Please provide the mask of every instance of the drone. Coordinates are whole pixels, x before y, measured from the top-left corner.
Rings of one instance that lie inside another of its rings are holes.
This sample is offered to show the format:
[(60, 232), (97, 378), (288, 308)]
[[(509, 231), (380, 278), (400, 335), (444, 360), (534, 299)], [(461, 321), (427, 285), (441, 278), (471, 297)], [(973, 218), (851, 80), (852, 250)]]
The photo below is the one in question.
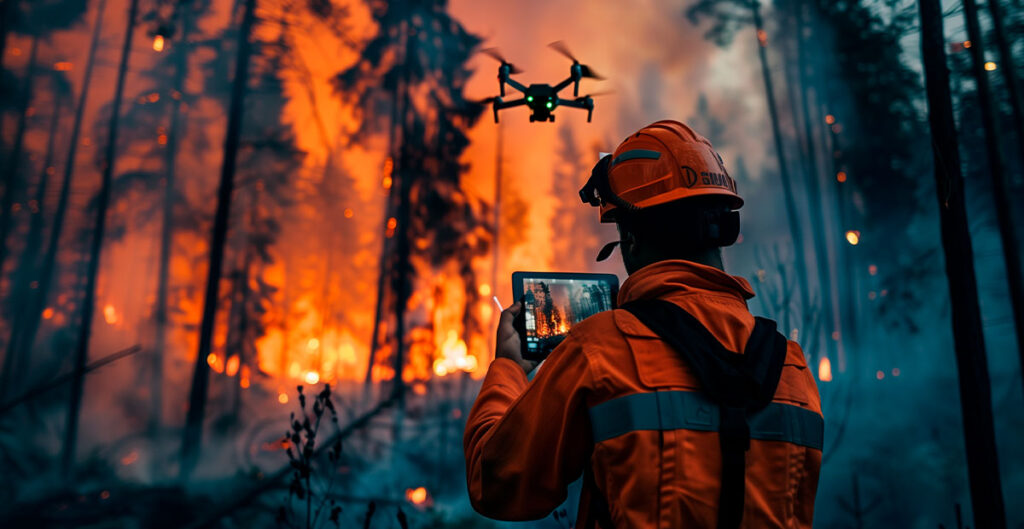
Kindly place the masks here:
[[(482, 103), (491, 103), (493, 111), (495, 123), (499, 123), (499, 110), (525, 105), (531, 109), (530, 122), (554, 122), (554, 110), (559, 106), (584, 109), (588, 112), (587, 119), (590, 123), (594, 107), (594, 97), (604, 92), (579, 96), (579, 83), (584, 78), (599, 80), (603, 79), (588, 66), (579, 62), (560, 40), (548, 45), (572, 61), (569, 77), (553, 86), (548, 84), (536, 84), (524, 85), (511, 77), (523, 72), (507, 61), (494, 47), (480, 51), (499, 61), (498, 76), (500, 95), (486, 99)], [(506, 85), (522, 93), (523, 97), (507, 101), (503, 99), (506, 94)], [(562, 99), (558, 93), (572, 84), (574, 99)]]

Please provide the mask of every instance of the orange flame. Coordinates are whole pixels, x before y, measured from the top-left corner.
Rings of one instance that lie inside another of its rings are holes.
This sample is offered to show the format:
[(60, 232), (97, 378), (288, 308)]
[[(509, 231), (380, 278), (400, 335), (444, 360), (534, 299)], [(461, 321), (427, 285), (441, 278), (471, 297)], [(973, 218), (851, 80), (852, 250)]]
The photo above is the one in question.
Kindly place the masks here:
[(824, 356), (819, 360), (818, 373), (818, 377), (820, 381), (824, 382), (828, 382), (832, 380), (832, 373), (831, 364), (829, 358)]

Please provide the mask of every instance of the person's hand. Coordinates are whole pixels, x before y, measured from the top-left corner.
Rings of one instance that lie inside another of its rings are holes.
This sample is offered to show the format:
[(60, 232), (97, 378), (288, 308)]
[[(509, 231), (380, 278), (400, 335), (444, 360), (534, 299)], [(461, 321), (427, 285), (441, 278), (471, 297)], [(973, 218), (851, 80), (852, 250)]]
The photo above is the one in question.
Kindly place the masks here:
[(522, 309), (522, 303), (519, 300), (501, 313), (497, 330), (495, 358), (505, 358), (516, 362), (527, 374), (537, 366), (538, 362), (526, 360), (522, 357), (520, 336), (513, 326), (513, 321), (520, 313)]

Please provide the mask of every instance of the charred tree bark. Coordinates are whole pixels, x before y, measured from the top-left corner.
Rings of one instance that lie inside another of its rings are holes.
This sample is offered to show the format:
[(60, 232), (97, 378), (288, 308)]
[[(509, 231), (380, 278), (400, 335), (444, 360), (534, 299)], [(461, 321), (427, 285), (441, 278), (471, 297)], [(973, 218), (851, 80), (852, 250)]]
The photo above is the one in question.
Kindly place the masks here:
[[(76, 108), (58, 201), (45, 253), (40, 267), (39, 278), (39, 286), (31, 300), (26, 304), (27, 322), (20, 330), (17, 341), (13, 337), (9, 344), (5, 361), (24, 358), (29, 355), (33, 347), (54, 276), (54, 271), (59, 244), (64, 225), (82, 123), (102, 28), (102, 20), (106, 5), (106, 0), (100, 0), (97, 11), (97, 17), (93, 32), (81, 90)], [(9, 370), (5, 368), (5, 376)]]
[(203, 423), (208, 392), (209, 366), (206, 359), (210, 355), (219, 291), (221, 272), (225, 250), (241, 129), (251, 50), (250, 37), (255, 18), (256, 0), (246, 0), (244, 13), (238, 39), (238, 49), (232, 89), (217, 205), (211, 237), (210, 256), (199, 342), (191, 388), (182, 445), (181, 477), (187, 480), (198, 460), (200, 452)]
[(176, 161), (179, 150), (182, 124), (180, 118), (190, 47), (188, 40), (191, 30), (191, 7), (188, 3), (181, 6), (181, 39), (175, 46), (175, 70), (173, 84), (173, 91), (178, 96), (172, 98), (170, 121), (167, 132), (167, 142), (164, 159), (164, 189), (156, 300), (154, 316), (154, 341), (151, 362), (151, 411), (148, 428), (151, 437), (157, 436), (162, 423), (163, 393), (163, 366), (165, 354), (168, 317), (170, 266), (174, 233), (174, 216), (176, 173)]
[[(972, 58), (972, 69), (977, 88), (977, 95), (981, 111), (981, 116), (986, 138), (986, 149), (997, 221), (1003, 250), (1004, 261), (1015, 327), (1019, 359), (1024, 369), (1024, 275), (1022, 275), (1020, 251), (1006, 184), (1005, 168), (1001, 150), (998, 118), (991, 94), (985, 63), (983, 35), (979, 24), (977, 6), (974, 0), (963, 0), (964, 13), (969, 37), (972, 43), (970, 50)], [(1010, 71), (1009, 78), (1014, 75)]]
[[(1024, 170), (1024, 105), (1016, 76), (1017, 69), (1012, 51), (1012, 44), (1007, 37), (1003, 21), (1003, 11), (999, 0), (988, 0), (988, 6), (999, 57), (999, 69), (1002, 73), (1009, 97), (1017, 138), (1017, 150), (1020, 157), (1022, 170)], [(1021, 329), (1018, 325), (1018, 336), (1019, 338)]]
[(20, 186), (18, 171), (23, 152), (24, 138), (28, 126), (29, 110), (32, 99), (35, 76), (37, 68), (38, 50), (40, 37), (36, 35), (32, 39), (28, 66), (22, 94), (19, 103), (19, 116), (13, 146), (8, 161), (4, 176), (4, 183), (3, 196), (0, 202), (0, 273), (2, 275), (9, 247), (6, 243), (12, 221), (12, 207)]
[(26, 319), (30, 318), (30, 314), (23, 310), (24, 306), (31, 305), (35, 291), (40, 287), (39, 267), (40, 249), (44, 233), (45, 214), (43, 209), (52, 169), (56, 139), (63, 101), (61, 95), (56, 95), (52, 114), (43, 166), (33, 200), (35, 207), (32, 211), (26, 245), (14, 274), (11, 297), (9, 307), (11, 322), (11, 335), (6, 347), (4, 379), (1, 385), (6, 391), (13, 386), (13, 374), (22, 371), (21, 357), (17, 355), (16, 345), (22, 340)]
[[(413, 191), (413, 174), (409, 171), (412, 155), (412, 145), (409, 115), (411, 103), (409, 92), (410, 74), (408, 62), (404, 62), (403, 67), (403, 79), (400, 94), (402, 100), (400, 116), (401, 122), (401, 142), (399, 158), (395, 172), (399, 189), (399, 200), (395, 220), (395, 265), (390, 274), (391, 288), (394, 293), (395, 333), (395, 346), (393, 359), (394, 373), (391, 397), (395, 402), (395, 415), (393, 427), (393, 438), (396, 445), (400, 442), (405, 410), (405, 385), (402, 372), (405, 361), (405, 318), (406, 306), (411, 295), (411, 276), (413, 272), (410, 261), (411, 255), (410, 240), (412, 195)], [(413, 56), (412, 49), (415, 39), (410, 38), (408, 23), (402, 25), (404, 61)]]
[(949, 85), (949, 75), (944, 48), (941, 4), (939, 0), (919, 0), (921, 24), (921, 41), (934, 159), (941, 232), (952, 311), (953, 337), (959, 375), (960, 399), (967, 457), (969, 483), (976, 527), (999, 529), (1006, 528), (1006, 522), (995, 438), (990, 385), (971, 243), (964, 198), (964, 187)]
[(132, 0), (129, 9), (127, 25), (121, 56), (108, 131), (108, 135), (102, 167), (103, 171), (100, 191), (98, 197), (95, 221), (82, 310), (82, 318), (76, 346), (75, 360), (66, 428), (62, 450), (62, 471), (65, 476), (69, 476), (74, 462), (77, 443), (77, 433), (84, 383), (84, 370), (88, 360), (88, 352), (97, 281), (114, 165), (116, 161), (116, 153), (120, 110), (130, 55), (139, 0)]
[(4, 68), (4, 59), (6, 51), (6, 46), (11, 26), (12, 18), (15, 16), (18, 0), (4, 0), (0, 6), (0, 73)]
[(758, 51), (765, 88), (768, 108), (773, 133), (775, 148), (783, 190), (786, 213), (794, 248), (794, 262), (800, 294), (803, 325), (807, 325), (811, 319), (810, 314), (811, 310), (807, 282), (806, 261), (803, 244), (801, 227), (792, 188), (775, 99), (774, 88), (769, 67), (766, 50), (766, 34), (760, 11), (760, 2), (756, 0), (750, 4), (758, 41)]

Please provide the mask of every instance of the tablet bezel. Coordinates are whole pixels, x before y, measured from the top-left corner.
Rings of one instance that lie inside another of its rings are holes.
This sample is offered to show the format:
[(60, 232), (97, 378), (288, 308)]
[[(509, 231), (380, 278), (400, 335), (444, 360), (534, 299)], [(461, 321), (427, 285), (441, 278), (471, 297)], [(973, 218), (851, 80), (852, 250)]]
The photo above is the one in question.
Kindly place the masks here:
[[(515, 301), (520, 301), (524, 294), (525, 279), (543, 279), (564, 280), (569, 279), (591, 281), (595, 280), (604, 282), (610, 285), (611, 309), (617, 308), (617, 297), (619, 289), (619, 278), (616, 274), (597, 273), (549, 272), (517, 271), (512, 273), (512, 289)], [(523, 323), (526, 314), (520, 312), (519, 323), (516, 327), (521, 343), (521, 351), (525, 360), (544, 360), (548, 355), (539, 356), (529, 353), (526, 347), (525, 325)]]

